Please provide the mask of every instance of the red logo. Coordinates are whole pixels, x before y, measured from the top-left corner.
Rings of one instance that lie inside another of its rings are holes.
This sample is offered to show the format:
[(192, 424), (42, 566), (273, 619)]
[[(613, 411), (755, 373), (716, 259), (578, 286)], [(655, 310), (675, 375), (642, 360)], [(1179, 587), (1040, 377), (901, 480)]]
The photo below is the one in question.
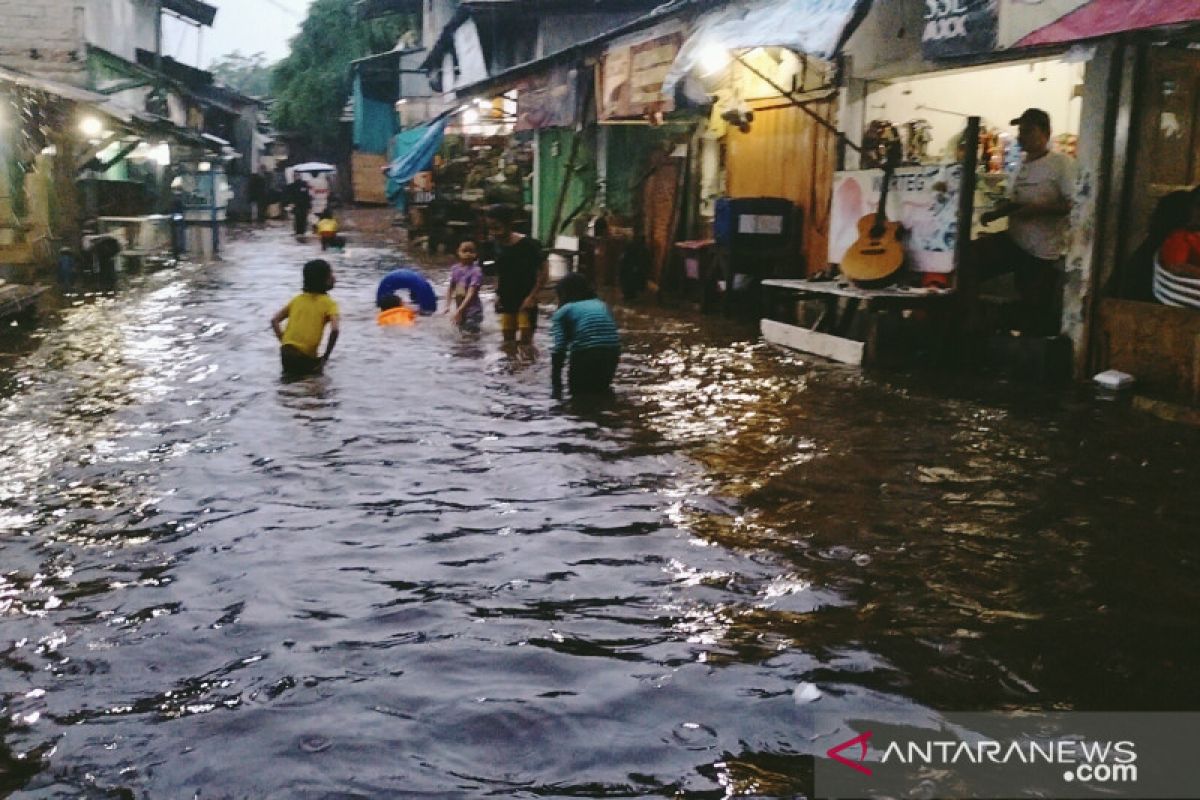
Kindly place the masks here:
[[(861, 763), (865, 761), (868, 750), (868, 742), (872, 736), (872, 732), (868, 731), (837, 745), (827, 751), (827, 757), (868, 776), (872, 776), (872, 770)], [(842, 751), (857, 745), (861, 748), (857, 762), (849, 760), (840, 755)]]

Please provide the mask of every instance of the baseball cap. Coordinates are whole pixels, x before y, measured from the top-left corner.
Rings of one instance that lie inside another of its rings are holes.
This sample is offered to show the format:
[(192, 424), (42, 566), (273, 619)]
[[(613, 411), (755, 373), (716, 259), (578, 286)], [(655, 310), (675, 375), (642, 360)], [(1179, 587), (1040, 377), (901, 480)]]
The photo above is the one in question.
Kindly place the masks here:
[(1043, 110), (1036, 108), (1027, 108), (1019, 117), (1015, 118), (1010, 121), (1010, 125), (1031, 124), (1036, 125), (1049, 132), (1051, 128), (1049, 115)]

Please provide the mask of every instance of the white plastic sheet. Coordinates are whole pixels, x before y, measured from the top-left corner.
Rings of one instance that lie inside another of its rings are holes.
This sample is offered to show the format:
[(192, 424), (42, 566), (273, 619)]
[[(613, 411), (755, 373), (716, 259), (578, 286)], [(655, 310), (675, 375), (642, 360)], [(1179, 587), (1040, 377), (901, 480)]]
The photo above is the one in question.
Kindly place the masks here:
[[(759, 47), (783, 47), (823, 59), (831, 59), (844, 41), (844, 36), (857, 8), (864, 0), (756, 0), (752, 2), (732, 4), (704, 15), (697, 21), (694, 31), (684, 43), (663, 84), (663, 95), (672, 97), (677, 85), (700, 69), (707, 54), (715, 49), (735, 51)], [(687, 85), (687, 96), (694, 101), (702, 101), (703, 90)]]

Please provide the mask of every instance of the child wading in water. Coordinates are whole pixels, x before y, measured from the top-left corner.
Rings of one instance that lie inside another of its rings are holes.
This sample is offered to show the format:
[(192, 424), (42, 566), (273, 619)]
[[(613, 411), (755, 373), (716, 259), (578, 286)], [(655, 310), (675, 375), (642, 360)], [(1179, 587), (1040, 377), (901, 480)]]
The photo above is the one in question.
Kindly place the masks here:
[[(307, 262), (303, 269), (303, 292), (297, 295), (271, 319), (271, 326), (281, 344), (280, 352), (283, 370), (287, 375), (305, 375), (320, 372), (333, 350), (339, 335), (339, 314), (337, 305), (327, 293), (336, 284), (330, 263), (319, 259)], [(324, 354), (318, 357), (318, 350), (327, 324), (329, 335)], [(280, 326), (287, 319), (286, 329)]]
[(560, 306), (550, 319), (553, 342), (552, 365), (552, 395), (556, 400), (562, 397), (562, 371), (569, 358), (568, 385), (573, 396), (584, 394), (600, 394), (609, 392), (619, 358), (620, 344), (616, 323), (604, 302), (598, 299), (588, 280), (582, 274), (572, 273), (559, 280), (556, 289)]
[(474, 242), (469, 240), (461, 243), (457, 250), (458, 263), (453, 266), (447, 293), (447, 304), (446, 313), (453, 313), (452, 321), (464, 331), (479, 332), (483, 314), (483, 309), (479, 294), (483, 279), (482, 269), (477, 261), (477, 249)]

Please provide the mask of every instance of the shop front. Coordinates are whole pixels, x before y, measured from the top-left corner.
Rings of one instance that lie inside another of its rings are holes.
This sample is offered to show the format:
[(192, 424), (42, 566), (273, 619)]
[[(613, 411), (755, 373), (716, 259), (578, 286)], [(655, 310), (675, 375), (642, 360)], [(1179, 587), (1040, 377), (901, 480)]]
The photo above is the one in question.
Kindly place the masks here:
[(1135, 377), (1141, 402), (1157, 411), (1169, 408), (1163, 402), (1189, 405), (1193, 422), (1200, 418), (1193, 412), (1200, 399), (1200, 253), (1177, 259), (1167, 242), (1184, 230), (1200, 226), (1200, 87), (1200, 28), (1193, 25), (1144, 36), (1126, 46), (1121, 91), (1124, 114), (1115, 137), (1114, 223), (1098, 276), (1098, 300), (1090, 366), (1093, 371), (1115, 369)]
[[(517, 227), (528, 233), (533, 206), (534, 136), (529, 132), (516, 130), (516, 92), (511, 90), (500, 95), (470, 98), (445, 118), (440, 140), (436, 145), (426, 168), (417, 172), (403, 190), (402, 204), (406, 211), (410, 240), (424, 241), (431, 253), (441, 248), (451, 253), (465, 239), (480, 240), (484, 238), (483, 212), (489, 204), (512, 205), (523, 219)], [(417, 139), (426, 135), (418, 130), (412, 133)]]

